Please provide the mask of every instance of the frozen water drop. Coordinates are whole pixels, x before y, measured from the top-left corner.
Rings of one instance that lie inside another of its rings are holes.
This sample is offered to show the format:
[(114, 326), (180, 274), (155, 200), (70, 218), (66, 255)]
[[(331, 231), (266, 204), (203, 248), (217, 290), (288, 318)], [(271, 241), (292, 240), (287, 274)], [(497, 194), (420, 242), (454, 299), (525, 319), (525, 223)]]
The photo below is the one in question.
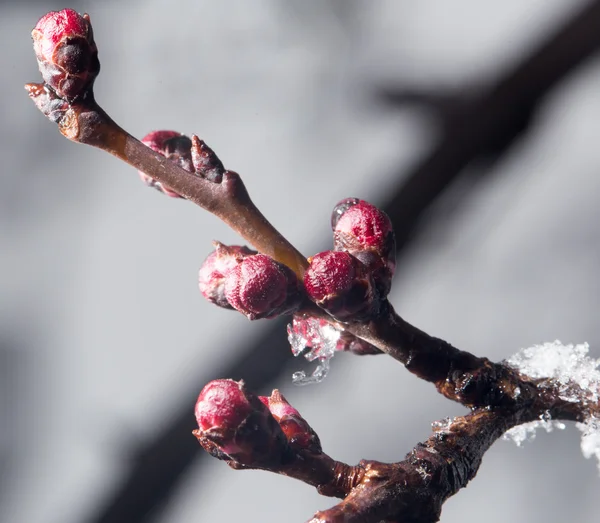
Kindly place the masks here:
[(300, 371), (294, 372), (292, 376), (292, 380), (293, 384), (300, 386), (308, 385), (321, 382), (326, 376), (328, 372), (329, 368), (329, 360), (325, 360), (323, 363), (319, 364), (309, 377), (304, 371)]
[(309, 361), (319, 360), (319, 364), (309, 377), (302, 371), (294, 373), (292, 379), (293, 383), (300, 385), (321, 382), (325, 377), (329, 369), (329, 361), (334, 355), (341, 336), (342, 330), (333, 326), (327, 321), (310, 317), (304, 318), (294, 317), (292, 323), (288, 325), (287, 330), (292, 353), (296, 356), (303, 355)]
[(288, 324), (287, 328), (288, 338), (293, 355), (297, 357), (299, 355), (304, 351), (307, 346), (307, 340), (303, 337), (301, 333), (293, 329), (291, 324)]

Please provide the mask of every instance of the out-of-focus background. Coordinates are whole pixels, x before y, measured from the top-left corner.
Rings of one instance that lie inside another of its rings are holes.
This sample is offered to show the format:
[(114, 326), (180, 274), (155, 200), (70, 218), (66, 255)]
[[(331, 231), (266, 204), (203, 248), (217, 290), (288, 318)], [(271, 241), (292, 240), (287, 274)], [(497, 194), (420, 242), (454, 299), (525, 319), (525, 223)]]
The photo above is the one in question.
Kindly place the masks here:
[[(241, 173), (257, 205), (304, 254), (310, 255), (330, 247), (329, 213), (339, 199), (355, 195), (385, 206), (399, 229), (399, 263), (391, 301), (409, 322), (462, 348), (500, 361), (524, 347), (546, 341), (589, 342), (593, 356), (600, 356), (598, 313), (600, 302), (600, 146), (600, 2), (573, 0), (438, 1), (280, 0), (235, 1), (159, 0), (107, 2), (73, 1), (69, 6), (91, 15), (103, 70), (96, 83), (97, 98), (114, 119), (139, 138), (151, 129), (168, 128), (200, 134), (230, 168)], [(463, 412), (387, 357), (336, 356), (329, 377), (316, 387), (292, 387), (291, 372), (308, 366), (288, 353), (282, 321), (250, 323), (240, 315), (208, 305), (197, 292), (197, 269), (216, 239), (233, 244), (239, 239), (213, 217), (185, 202), (172, 200), (142, 186), (135, 172), (108, 155), (66, 141), (29, 101), (21, 84), (39, 80), (29, 34), (40, 15), (67, 6), (48, 1), (0, 1), (1, 112), (0, 285), (0, 520), (12, 523), (180, 523), (214, 521), (299, 522), (336, 503), (301, 483), (261, 471), (236, 472), (203, 454), (192, 435), (194, 399), (207, 381), (221, 377), (243, 378), (259, 394), (278, 386), (320, 434), (326, 452), (352, 464), (362, 458), (397, 461), (430, 433), (430, 422)], [(571, 425), (564, 431), (541, 435), (522, 449), (501, 440), (488, 452), (476, 480), (444, 506), (442, 522), (597, 522), (600, 481), (595, 463), (581, 456), (578, 433)]]

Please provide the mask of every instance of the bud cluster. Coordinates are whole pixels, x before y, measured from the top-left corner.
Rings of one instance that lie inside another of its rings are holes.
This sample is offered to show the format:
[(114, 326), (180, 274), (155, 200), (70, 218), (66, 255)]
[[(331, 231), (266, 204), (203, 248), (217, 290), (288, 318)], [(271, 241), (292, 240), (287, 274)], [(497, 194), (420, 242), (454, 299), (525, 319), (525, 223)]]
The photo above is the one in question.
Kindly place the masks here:
[(301, 286), (293, 271), (284, 265), (263, 254), (259, 254), (243, 246), (227, 246), (214, 241), (215, 249), (206, 259), (199, 270), (199, 290), (208, 300), (223, 308), (236, 309), (251, 320), (274, 317), (292, 312), (299, 307), (302, 296)]
[(228, 379), (218, 379), (207, 384), (200, 393), (195, 406), (195, 412), (198, 428), (194, 433), (203, 448), (219, 459), (227, 461), (234, 467), (267, 468), (277, 470), (290, 461), (294, 452), (306, 451), (319, 455), (322, 451), (319, 437), (300, 414), (277, 389), (268, 397), (255, 395), (246, 389), (244, 383)]
[(334, 235), (334, 250), (322, 252), (309, 259), (310, 265), (304, 276), (304, 284), (307, 292), (311, 299), (337, 319), (344, 321), (362, 321), (377, 315), (391, 288), (391, 282), (395, 267), (395, 241), (391, 222), (385, 213), (367, 202), (354, 198), (347, 198), (336, 205), (332, 213), (331, 223)]
[(286, 436), (266, 405), (256, 396), (246, 389), (243, 382), (226, 379), (219, 379), (208, 383), (201, 392), (196, 403), (195, 414), (199, 429), (193, 432), (204, 449), (216, 458), (248, 466), (265, 466), (285, 454), (288, 447)]

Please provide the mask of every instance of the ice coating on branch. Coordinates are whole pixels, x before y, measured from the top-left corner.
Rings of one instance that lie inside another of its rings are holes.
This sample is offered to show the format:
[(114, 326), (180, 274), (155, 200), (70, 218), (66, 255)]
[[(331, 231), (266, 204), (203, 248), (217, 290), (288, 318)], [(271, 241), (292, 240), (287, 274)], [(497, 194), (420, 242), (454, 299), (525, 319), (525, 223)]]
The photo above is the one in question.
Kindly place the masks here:
[(550, 378), (559, 383), (559, 397), (566, 401), (577, 402), (583, 400), (594, 402), (600, 401), (600, 361), (587, 356), (589, 349), (588, 343), (574, 345), (564, 345), (558, 340), (551, 343), (546, 343), (521, 350), (505, 362), (521, 373), (532, 378)]
[(295, 372), (292, 377), (293, 383), (297, 385), (306, 385), (321, 382), (326, 376), (329, 369), (329, 362), (338, 347), (342, 330), (335, 327), (326, 321), (309, 317), (307, 318), (294, 318), (291, 324), (287, 325), (288, 339), (294, 356), (303, 355), (309, 361), (319, 360), (319, 364), (309, 377), (304, 371)]
[(585, 423), (577, 423), (576, 426), (582, 433), (581, 448), (584, 457), (588, 459), (595, 456), (598, 461), (598, 470), (600, 475), (600, 419), (591, 416)]
[(539, 420), (523, 424), (512, 428), (503, 435), (502, 439), (506, 441), (513, 441), (516, 445), (520, 447), (527, 441), (533, 441), (536, 436), (536, 430), (540, 428), (546, 430), (547, 433), (553, 432), (555, 429), (559, 430), (563, 430), (567, 427), (564, 423), (551, 419), (550, 413), (546, 412), (541, 415)]

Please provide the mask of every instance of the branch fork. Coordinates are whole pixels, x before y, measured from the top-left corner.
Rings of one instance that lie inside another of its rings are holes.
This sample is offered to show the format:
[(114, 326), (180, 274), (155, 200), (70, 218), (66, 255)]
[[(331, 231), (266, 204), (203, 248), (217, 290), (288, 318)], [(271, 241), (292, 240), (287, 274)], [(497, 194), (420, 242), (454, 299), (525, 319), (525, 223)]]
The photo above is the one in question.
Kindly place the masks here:
[[(136, 139), (115, 123), (94, 99), (93, 84), (100, 69), (90, 19), (69, 9), (48, 14), (39, 21), (33, 32), (36, 54), (44, 82), (25, 86), (36, 107), (59, 127), (60, 132), (71, 141), (97, 147), (119, 158), (147, 176), (157, 188), (193, 202), (225, 222), (261, 254), (284, 266), (300, 284), (301, 298), (294, 310), (294, 333), (300, 337), (308, 319), (333, 325), (340, 333), (339, 347), (352, 347), (355, 354), (387, 354), (404, 365), (412, 374), (433, 384), (442, 395), (471, 409), (469, 414), (437, 426), (429, 439), (416, 445), (403, 461), (389, 464), (364, 460), (353, 466), (336, 461), (323, 451), (317, 434), (277, 390), (268, 398), (254, 396), (242, 383), (219, 379), (205, 386), (195, 407), (199, 428), (194, 434), (203, 448), (235, 469), (262, 469), (296, 478), (314, 486), (322, 495), (343, 498), (335, 507), (315, 514), (310, 523), (437, 522), (444, 502), (474, 478), (486, 451), (508, 429), (547, 415), (556, 420), (585, 421), (600, 418), (599, 390), (594, 393), (574, 382), (569, 384), (569, 398), (565, 399), (565, 384), (556, 379), (530, 377), (505, 362), (497, 363), (461, 350), (410, 325), (397, 314), (387, 299), (395, 264), (395, 244), (390, 220), (377, 208), (354, 198), (344, 200), (334, 209), (332, 221), (334, 249), (307, 259), (256, 209), (239, 174), (225, 169), (213, 151), (194, 134), (190, 138), (189, 162), (181, 164)], [(219, 294), (213, 301), (228, 305)]]

